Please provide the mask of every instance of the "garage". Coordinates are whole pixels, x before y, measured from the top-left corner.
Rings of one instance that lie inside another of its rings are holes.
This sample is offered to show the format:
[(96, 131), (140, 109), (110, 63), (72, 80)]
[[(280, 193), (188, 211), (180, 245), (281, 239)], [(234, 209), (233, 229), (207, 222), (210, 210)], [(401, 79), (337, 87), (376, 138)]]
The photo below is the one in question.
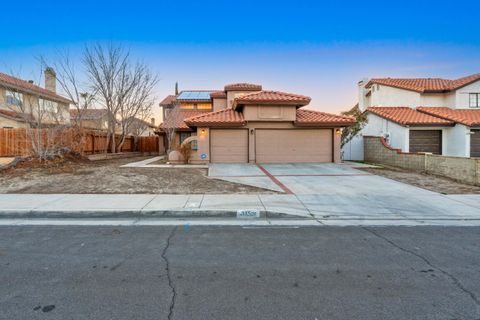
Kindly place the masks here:
[(470, 135), (470, 156), (473, 157), (480, 157), (480, 130), (478, 129), (476, 130), (471, 130), (472, 133), (474, 133)]
[(244, 163), (248, 162), (248, 129), (211, 129), (210, 137), (211, 157), (211, 162), (216, 163)]
[(442, 154), (442, 130), (409, 130), (409, 152), (420, 152), (438, 154)]
[(328, 129), (257, 129), (255, 133), (255, 151), (257, 163), (288, 163), (329, 162), (333, 162), (333, 129)]

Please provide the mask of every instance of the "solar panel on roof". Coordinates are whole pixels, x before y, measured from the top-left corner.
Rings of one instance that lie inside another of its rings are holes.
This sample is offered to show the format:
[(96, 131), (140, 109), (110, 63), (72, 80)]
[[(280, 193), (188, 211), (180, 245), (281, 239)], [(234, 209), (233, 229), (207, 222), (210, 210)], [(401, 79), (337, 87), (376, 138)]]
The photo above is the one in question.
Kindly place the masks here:
[(210, 91), (183, 91), (177, 96), (177, 100), (210, 100)]

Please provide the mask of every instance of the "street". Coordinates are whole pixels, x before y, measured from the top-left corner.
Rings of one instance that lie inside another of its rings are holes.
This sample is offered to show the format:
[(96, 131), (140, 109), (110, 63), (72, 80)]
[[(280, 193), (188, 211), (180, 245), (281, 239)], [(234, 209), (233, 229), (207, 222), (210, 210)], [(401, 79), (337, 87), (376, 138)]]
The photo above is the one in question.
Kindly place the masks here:
[(480, 227), (331, 227), (191, 226), (0, 226), (0, 319), (303, 319), (480, 319)]

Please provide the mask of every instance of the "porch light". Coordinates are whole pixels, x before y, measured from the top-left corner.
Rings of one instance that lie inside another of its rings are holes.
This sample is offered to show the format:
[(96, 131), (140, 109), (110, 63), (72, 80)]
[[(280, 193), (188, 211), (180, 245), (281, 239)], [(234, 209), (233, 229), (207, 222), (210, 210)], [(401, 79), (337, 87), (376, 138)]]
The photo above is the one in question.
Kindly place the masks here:
[(341, 135), (341, 129), (337, 128), (335, 131), (336, 135)]
[(201, 129), (201, 134), (204, 135), (205, 133), (205, 129)]

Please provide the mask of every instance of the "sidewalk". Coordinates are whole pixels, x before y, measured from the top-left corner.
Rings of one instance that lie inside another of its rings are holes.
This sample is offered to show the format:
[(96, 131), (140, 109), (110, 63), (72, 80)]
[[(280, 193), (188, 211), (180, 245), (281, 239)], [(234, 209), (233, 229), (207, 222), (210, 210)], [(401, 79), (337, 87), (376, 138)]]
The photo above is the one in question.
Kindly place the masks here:
[(358, 195), (352, 196), (263, 194), (241, 195), (167, 195), (133, 194), (0, 194), (0, 218), (104, 218), (108, 219), (129, 218), (237, 218), (237, 210), (259, 210), (261, 219), (306, 219), (318, 221), (327, 224), (332, 221), (384, 221), (388, 220), (411, 221), (477, 221), (480, 225), (480, 195), (444, 195), (434, 194), (430, 196), (423, 195), (407, 199), (393, 196)]

